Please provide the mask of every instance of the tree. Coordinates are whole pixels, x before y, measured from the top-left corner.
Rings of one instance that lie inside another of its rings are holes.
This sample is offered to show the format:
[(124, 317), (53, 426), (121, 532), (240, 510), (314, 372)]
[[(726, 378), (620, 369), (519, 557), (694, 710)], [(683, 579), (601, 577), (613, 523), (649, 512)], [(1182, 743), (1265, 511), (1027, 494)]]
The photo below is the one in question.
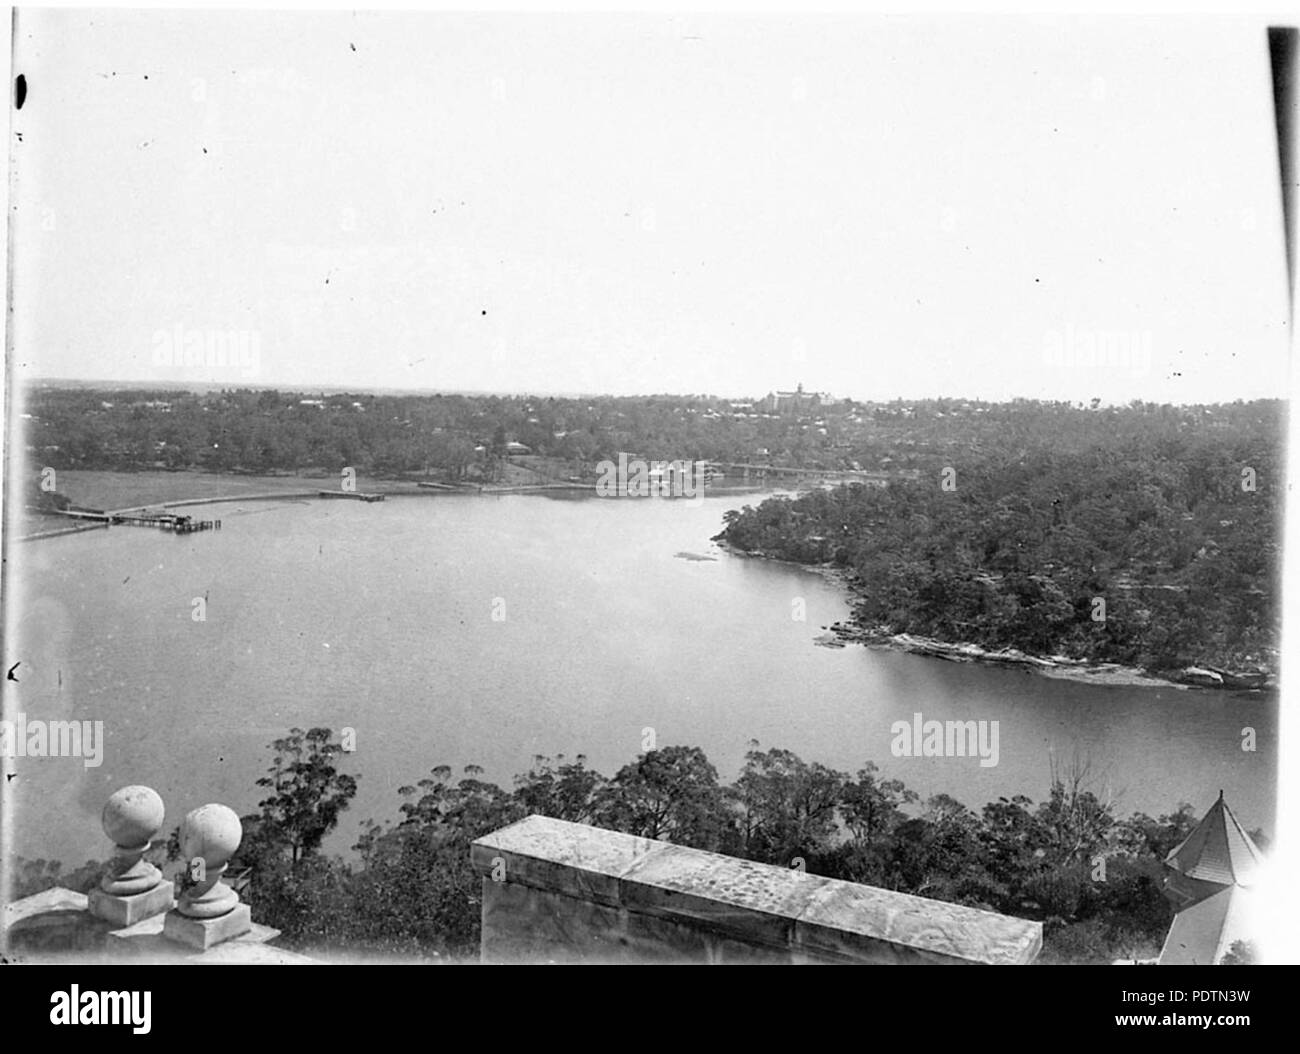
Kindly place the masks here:
[(856, 782), (848, 782), (843, 787), (841, 799), (841, 817), (856, 843), (866, 847), (890, 834), (905, 817), (901, 807), (918, 801), (918, 794), (907, 789), (901, 779), (879, 779), (877, 766), (870, 761), (858, 772)]
[(1244, 940), (1238, 940), (1233, 943), (1220, 961), (1220, 965), (1253, 965), (1259, 962), (1255, 948), (1252, 942)]
[(274, 792), (260, 803), (263, 836), (289, 850), (291, 867), (296, 867), (304, 856), (317, 851), (323, 839), (337, 824), (341, 812), (346, 809), (357, 791), (357, 778), (339, 771), (335, 761), (345, 750), (340, 743), (333, 742), (331, 729), (317, 727), (305, 732), (298, 728), (291, 729), (288, 736), (274, 741), (272, 748), (275, 752), (268, 776), (257, 779), (257, 785)]
[(479, 779), (482, 769), (467, 765), (463, 779), (452, 785), (450, 767), (442, 765), (415, 786), (401, 786), (403, 820), (392, 827), (369, 823), (355, 848), (360, 852), (364, 867), (354, 882), (355, 923), (369, 945), (398, 954), (419, 953), (461, 957), (473, 954), (477, 949), (481, 912), (481, 882), (469, 863), (472, 841), (524, 817), (526, 811), (514, 797), (497, 786)]
[(516, 777), (515, 798), (529, 814), (536, 814), (579, 823), (591, 822), (599, 807), (599, 797), (609, 782), (598, 773), (586, 767), (586, 757), (580, 754), (573, 762), (564, 762), (564, 755), (558, 755), (554, 766), (549, 758), (540, 755), (534, 759), (534, 764), (526, 774)]
[(746, 755), (746, 763), (730, 794), (741, 810), (741, 851), (752, 859), (787, 865), (797, 856), (805, 857), (828, 849), (836, 827), (836, 813), (848, 776), (817, 763), (809, 765), (791, 751), (773, 748), (763, 753), (754, 742)]
[(1115, 825), (1110, 802), (1099, 799), (1087, 786), (1092, 782), (1092, 765), (1090, 760), (1076, 753), (1069, 761), (1063, 763), (1054, 756), (1051, 761), (1052, 786), (1048, 800), (1040, 804), (1036, 818), (1047, 839), (1045, 849), (1055, 863), (1064, 866), (1092, 859), (1098, 851), (1106, 847)]
[(596, 822), (600, 825), (642, 836), (710, 850), (718, 848), (724, 835), (726, 807), (714, 767), (699, 747), (672, 746), (647, 752), (636, 761), (623, 767), (597, 794)]

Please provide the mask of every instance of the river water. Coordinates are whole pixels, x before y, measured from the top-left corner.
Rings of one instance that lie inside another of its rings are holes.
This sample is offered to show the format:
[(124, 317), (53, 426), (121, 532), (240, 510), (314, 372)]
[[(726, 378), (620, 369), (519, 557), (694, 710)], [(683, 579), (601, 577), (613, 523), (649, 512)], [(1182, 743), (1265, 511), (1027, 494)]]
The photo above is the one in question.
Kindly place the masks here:
[[(1028, 671), (960, 664), (877, 649), (817, 647), (812, 641), (849, 610), (840, 587), (801, 568), (723, 554), (711, 542), (725, 510), (759, 497), (711, 496), (701, 501), (443, 495), (391, 498), (382, 504), (326, 501), (225, 504), (184, 510), (223, 521), (223, 530), (180, 536), (123, 527), (14, 545), (18, 685), (9, 684), (13, 704), (30, 718), (104, 721), (104, 762), (90, 769), (79, 759), (16, 759), (14, 851), (70, 865), (110, 854), (98, 817), (107, 795), (128, 782), (150, 784), (164, 797), (169, 829), (190, 809), (213, 800), (255, 812), (271, 740), (293, 727), (355, 728), (356, 748), (344, 768), (361, 775), (359, 795), (328, 847), (345, 852), (363, 818), (396, 819), (400, 785), (413, 784), (439, 764), (483, 766), (484, 778), (506, 785), (538, 755), (580, 754), (607, 776), (641, 752), (644, 743), (700, 745), (727, 780), (735, 777), (750, 739), (852, 772), (869, 760), (925, 796), (944, 791), (976, 809), (1002, 795), (1045, 796), (1054, 762), (1088, 761), (1097, 792), (1116, 798), (1118, 812), (1166, 813), (1186, 800), (1203, 813), (1222, 788), (1243, 825), (1273, 833), (1277, 700), (1270, 696), (1080, 684), (1043, 678)], [(998, 764), (985, 767), (974, 757), (893, 757), (891, 724), (926, 719), (998, 721)], [(1254, 728), (1257, 750), (1242, 751), (1244, 728)]]

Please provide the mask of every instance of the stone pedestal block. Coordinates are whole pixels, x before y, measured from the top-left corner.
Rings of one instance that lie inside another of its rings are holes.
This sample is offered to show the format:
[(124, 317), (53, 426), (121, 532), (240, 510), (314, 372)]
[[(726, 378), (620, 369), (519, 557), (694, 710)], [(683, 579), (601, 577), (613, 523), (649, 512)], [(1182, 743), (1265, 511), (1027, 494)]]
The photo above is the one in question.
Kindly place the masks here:
[(152, 916), (171, 910), (174, 902), (174, 884), (170, 881), (161, 881), (150, 889), (131, 895), (115, 895), (96, 888), (88, 894), (88, 909), (95, 916), (121, 927), (128, 927)]
[(193, 918), (182, 914), (177, 910), (168, 911), (163, 926), (163, 936), (171, 940), (203, 951), (217, 944), (240, 936), (252, 930), (250, 907), (240, 902), (226, 914), (210, 918)]

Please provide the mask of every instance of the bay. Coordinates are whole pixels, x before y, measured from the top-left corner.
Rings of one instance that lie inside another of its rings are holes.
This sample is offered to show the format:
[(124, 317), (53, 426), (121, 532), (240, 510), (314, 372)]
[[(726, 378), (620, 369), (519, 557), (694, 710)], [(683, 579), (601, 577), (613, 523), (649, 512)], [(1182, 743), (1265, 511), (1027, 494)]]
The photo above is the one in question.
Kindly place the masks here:
[[(361, 776), (360, 791), (327, 848), (346, 853), (364, 818), (396, 819), (401, 785), (414, 784), (438, 764), (483, 766), (483, 777), (505, 786), (538, 755), (579, 755), (608, 776), (652, 743), (701, 746), (727, 781), (735, 776), (751, 739), (852, 773), (869, 760), (925, 796), (945, 792), (974, 809), (1001, 796), (1045, 797), (1054, 767), (1087, 762), (1096, 792), (1115, 799), (1117, 812), (1169, 813), (1185, 800), (1204, 813), (1222, 787), (1243, 825), (1272, 832), (1276, 775), (1276, 696), (1085, 684), (1044, 678), (1027, 670), (963, 664), (872, 648), (823, 649), (812, 642), (849, 610), (841, 587), (806, 569), (725, 554), (710, 542), (726, 510), (762, 496), (717, 495), (698, 501), (508, 495), (392, 497), (376, 505), (347, 501), (244, 502), (186, 509), (200, 518), (221, 517), (222, 531), (182, 535), (120, 527), (12, 547), (15, 626), (10, 661), (21, 660), (12, 704), (29, 718), (104, 721), (105, 759), (93, 769), (74, 758), (17, 759), (11, 848), (22, 856), (60, 859), (68, 866), (110, 855), (98, 818), (106, 797), (125, 783), (146, 783), (163, 795), (169, 831), (189, 809), (214, 800), (253, 813), (273, 740), (293, 726), (355, 729), (356, 747), (343, 768)], [(999, 764), (982, 768), (978, 758), (893, 757), (891, 724), (926, 719), (998, 721)], [(1241, 750), (1247, 728), (1254, 729), (1257, 750)]]

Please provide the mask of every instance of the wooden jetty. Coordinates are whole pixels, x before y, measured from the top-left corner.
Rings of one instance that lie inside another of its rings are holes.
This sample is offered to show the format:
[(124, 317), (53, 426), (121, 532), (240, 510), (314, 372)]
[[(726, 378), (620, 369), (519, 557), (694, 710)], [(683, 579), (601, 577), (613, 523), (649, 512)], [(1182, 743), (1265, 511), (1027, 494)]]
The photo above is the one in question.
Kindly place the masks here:
[(183, 534), (206, 530), (221, 530), (221, 520), (199, 520), (187, 515), (168, 513), (145, 509), (140, 511), (120, 512), (94, 512), (86, 510), (58, 510), (56, 514), (66, 518), (91, 522), (99, 526), (123, 525), (161, 529)]
[(78, 508), (40, 510), (47, 514), (74, 521), (74, 525), (50, 531), (41, 531), (25, 536), (22, 540), (50, 537), (85, 530), (115, 526), (149, 527), (180, 534), (222, 529), (222, 520), (206, 520), (164, 510), (189, 505), (203, 505), (221, 502), (239, 502), (285, 500), (308, 498), (342, 498), (370, 502), (385, 501), (385, 493), (318, 489), (310, 491), (289, 491), (188, 499), (106, 511)]
[(166, 513), (142, 513), (144, 514), (112, 516), (111, 521), (114, 525), (122, 525), (152, 527), (180, 534), (192, 533), (205, 530), (221, 530), (221, 520), (199, 520), (187, 515)]

